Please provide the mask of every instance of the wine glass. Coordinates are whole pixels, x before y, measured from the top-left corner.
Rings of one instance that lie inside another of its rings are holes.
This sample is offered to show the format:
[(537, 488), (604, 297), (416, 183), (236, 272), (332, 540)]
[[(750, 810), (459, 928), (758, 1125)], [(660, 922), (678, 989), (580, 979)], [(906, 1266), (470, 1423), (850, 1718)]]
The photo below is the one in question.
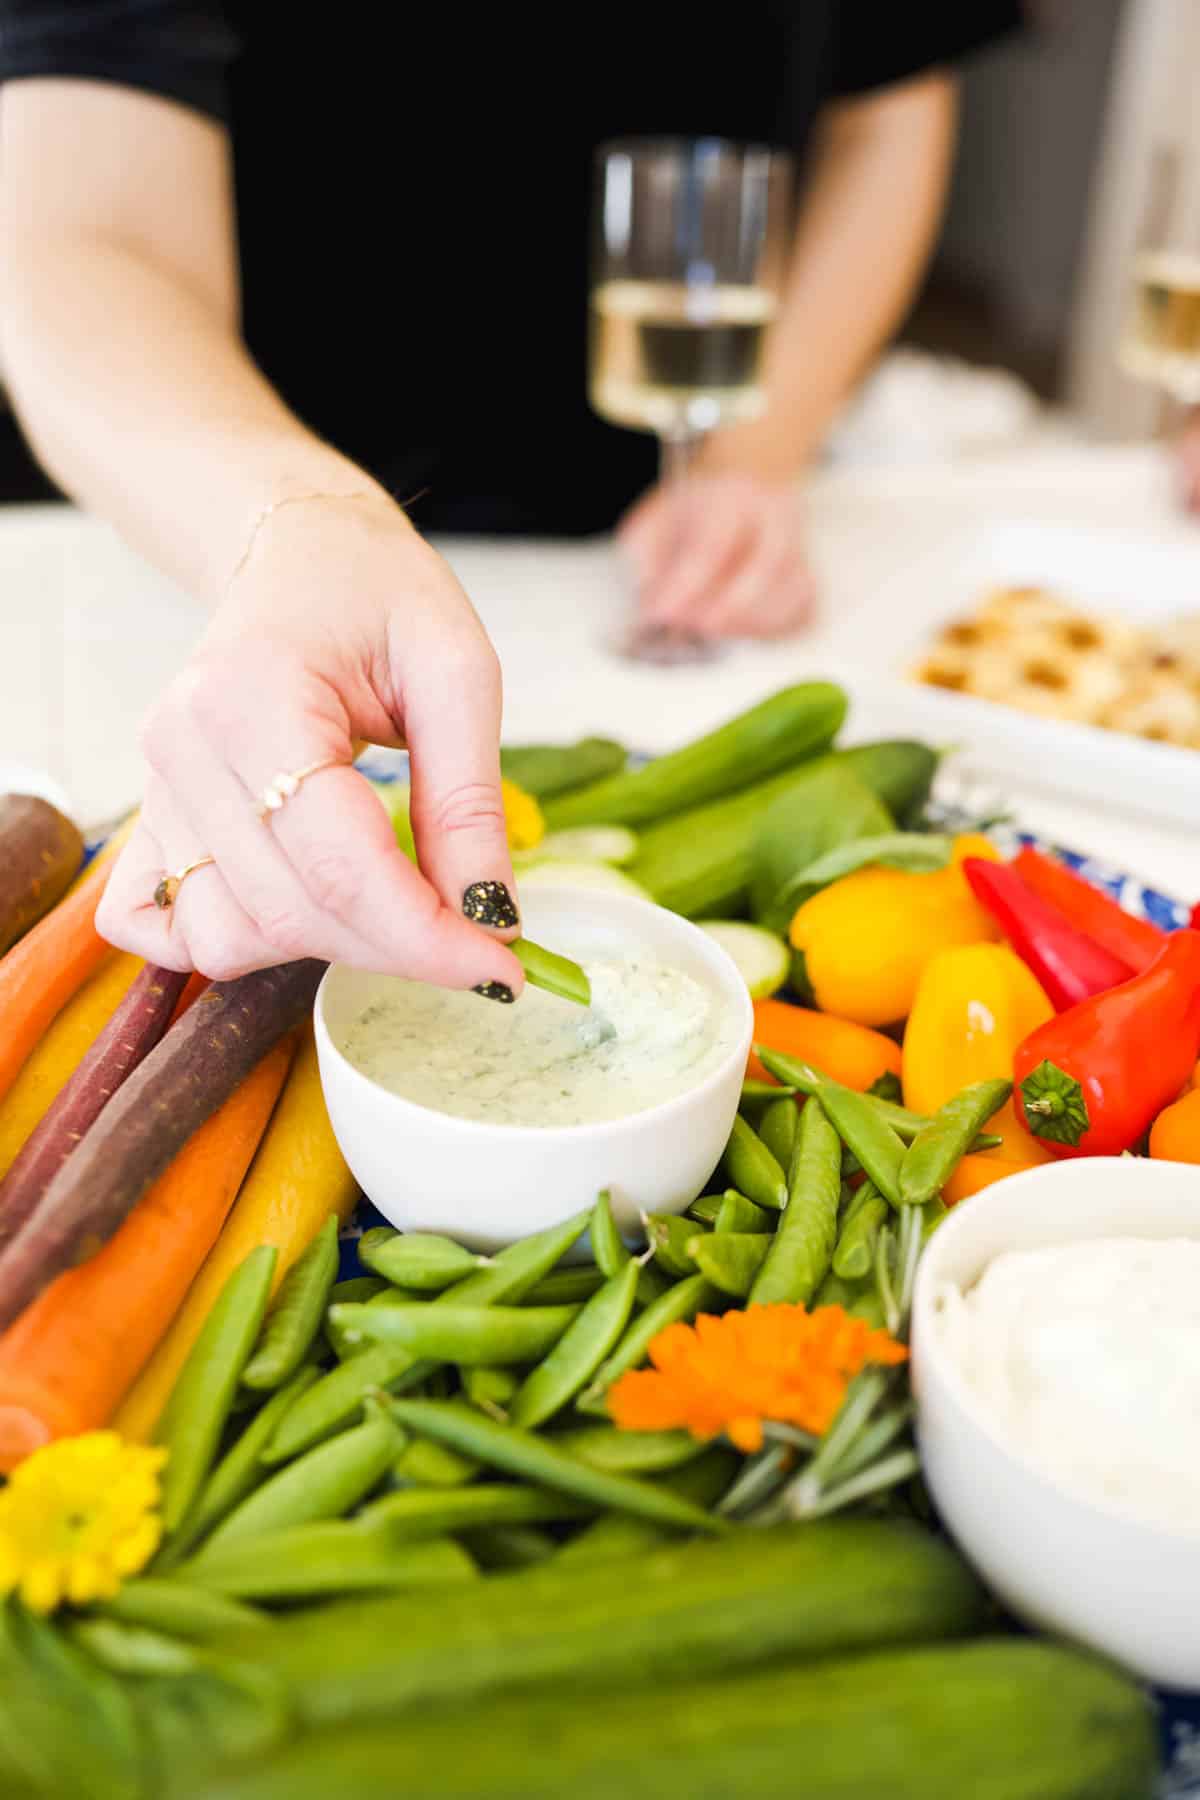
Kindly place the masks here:
[[(594, 410), (615, 424), (657, 433), (664, 480), (682, 479), (698, 446), (713, 428), (755, 417), (764, 408), (763, 352), (783, 284), (789, 244), (793, 167), (790, 157), (771, 148), (709, 139), (620, 139), (597, 151), (590, 326), (589, 397)], [(673, 659), (712, 653), (699, 639), (664, 638), (635, 627), (627, 652)]]

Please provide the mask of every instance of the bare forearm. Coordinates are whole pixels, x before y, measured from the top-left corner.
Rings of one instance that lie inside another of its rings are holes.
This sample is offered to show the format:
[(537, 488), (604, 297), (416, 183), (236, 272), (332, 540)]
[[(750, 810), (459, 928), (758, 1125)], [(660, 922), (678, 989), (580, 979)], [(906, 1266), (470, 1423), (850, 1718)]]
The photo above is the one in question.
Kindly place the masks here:
[(870, 99), (841, 103), (826, 119), (801, 211), (782, 308), (773, 332), (766, 376), (767, 411), (760, 421), (714, 438), (709, 466), (738, 468), (774, 479), (794, 475), (812, 457), (844, 397), (901, 319), (923, 271), (941, 215), (950, 164), (957, 106), (953, 79), (937, 73)]

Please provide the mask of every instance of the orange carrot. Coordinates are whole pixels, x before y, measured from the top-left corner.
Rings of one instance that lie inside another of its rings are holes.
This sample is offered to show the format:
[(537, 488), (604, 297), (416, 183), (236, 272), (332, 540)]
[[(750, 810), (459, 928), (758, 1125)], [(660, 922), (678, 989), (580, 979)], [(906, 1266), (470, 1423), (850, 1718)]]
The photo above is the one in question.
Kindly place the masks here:
[[(865, 1092), (884, 1073), (901, 1073), (901, 1049), (892, 1039), (868, 1027), (824, 1013), (768, 998), (754, 1002), (755, 1040), (772, 1050), (809, 1062), (843, 1085)], [(757, 1081), (771, 1079), (752, 1052), (746, 1073)]]
[(59, 1276), (0, 1338), (0, 1469), (5, 1471), (51, 1439), (103, 1426), (164, 1335), (218, 1234), (250, 1164), (286, 1077), (294, 1045), (290, 1037), (271, 1050), (221, 1108), (200, 1127), (102, 1250), (87, 1261)]

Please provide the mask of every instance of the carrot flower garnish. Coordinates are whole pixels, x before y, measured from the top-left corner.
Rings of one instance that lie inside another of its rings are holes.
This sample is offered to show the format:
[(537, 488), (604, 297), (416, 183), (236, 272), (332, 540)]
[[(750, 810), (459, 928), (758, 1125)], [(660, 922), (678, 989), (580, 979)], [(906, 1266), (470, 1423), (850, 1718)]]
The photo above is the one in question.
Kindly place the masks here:
[(723, 1434), (746, 1454), (762, 1448), (764, 1421), (793, 1424), (819, 1437), (828, 1429), (839, 1409), (850, 1381), (866, 1364), (895, 1365), (909, 1355), (904, 1345), (837, 1306), (822, 1306), (811, 1312), (801, 1305), (777, 1304), (730, 1311), (720, 1316), (700, 1315), (693, 1325), (672, 1324), (649, 1344), (651, 1369), (628, 1371), (613, 1385), (608, 1397), (609, 1412), (619, 1428), (631, 1430), (685, 1429), (704, 1440)]

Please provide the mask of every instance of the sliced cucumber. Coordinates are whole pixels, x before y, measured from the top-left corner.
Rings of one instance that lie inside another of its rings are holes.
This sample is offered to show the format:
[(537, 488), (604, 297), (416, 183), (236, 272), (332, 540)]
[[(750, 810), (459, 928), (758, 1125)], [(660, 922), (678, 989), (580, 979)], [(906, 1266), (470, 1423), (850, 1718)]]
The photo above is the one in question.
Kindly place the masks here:
[(606, 863), (545, 859), (519, 870), (519, 885), (521, 889), (543, 886), (568, 886), (624, 893), (643, 899), (651, 898), (642, 886), (620, 870)]
[(522, 853), (520, 860), (523, 865), (548, 860), (619, 865), (629, 863), (637, 853), (638, 839), (632, 831), (622, 826), (573, 827), (550, 833), (533, 849)]
[(786, 983), (789, 969), (789, 955), (787, 947), (780, 937), (760, 927), (739, 921), (711, 920), (697, 922), (700, 928), (730, 954), (745, 980), (752, 998), (763, 998), (774, 993)]

